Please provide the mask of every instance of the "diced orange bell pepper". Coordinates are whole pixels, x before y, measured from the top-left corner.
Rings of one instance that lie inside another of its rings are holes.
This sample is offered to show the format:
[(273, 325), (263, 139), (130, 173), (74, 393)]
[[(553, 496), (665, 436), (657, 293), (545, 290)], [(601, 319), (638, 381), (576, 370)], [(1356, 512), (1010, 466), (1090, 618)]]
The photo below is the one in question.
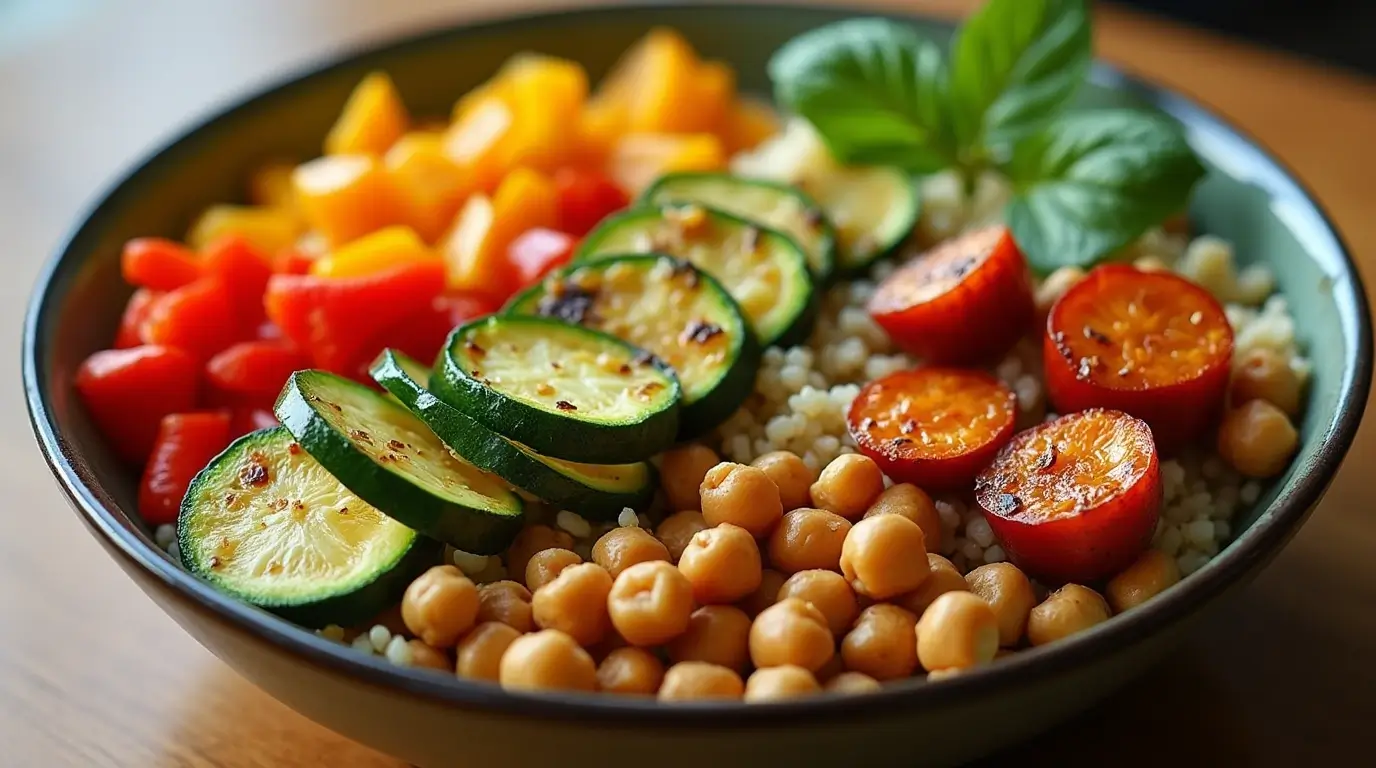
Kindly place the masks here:
[(453, 228), (441, 243), (441, 250), (447, 265), (448, 284), (451, 289), (481, 293), (503, 300), (519, 287), (518, 279), (506, 257), (509, 244), (525, 230), (537, 227), (554, 228), (558, 223), (558, 192), (552, 179), (532, 169), (518, 168), (507, 176), (491, 200), (482, 195), (474, 195), (465, 206)]
[(497, 185), (509, 166), (510, 150), (516, 117), (514, 107), (501, 95), (488, 90), (449, 128), (444, 140), (445, 155), (458, 165), (467, 173), (477, 189), (491, 190)]
[(249, 182), (249, 199), (256, 206), (296, 211), (295, 194), (291, 179), (296, 163), (282, 162), (269, 162), (259, 167), (251, 174)]
[(114, 349), (126, 349), (135, 347), (145, 343), (141, 336), (141, 328), (153, 304), (164, 293), (140, 287), (130, 298), (124, 310), (114, 343)]
[(780, 131), (781, 127), (778, 114), (770, 105), (747, 97), (739, 98), (731, 107), (727, 115), (721, 135), (727, 151), (730, 154), (754, 148)]
[(331, 246), (338, 246), (388, 225), (401, 223), (403, 216), (397, 194), (380, 160), (372, 156), (352, 154), (327, 156), (299, 165), (293, 174), (293, 184), (303, 215), (312, 228), (320, 233)]
[(660, 176), (671, 171), (702, 171), (723, 169), (728, 159), (720, 139), (712, 134), (671, 135), (667, 134), (629, 134), (618, 142), (608, 163), (610, 175), (619, 185), (633, 196), (641, 192)]
[(177, 348), (201, 360), (206, 359), (232, 344), (246, 337), (251, 329), (246, 327), (240, 317), (233, 297), (223, 282), (213, 277), (206, 277), (167, 293), (152, 303), (140, 330), (140, 337), (148, 343)]
[[(730, 71), (718, 68), (705, 78), (696, 53), (683, 37), (673, 30), (661, 28), (650, 31), (643, 42), (644, 49), (629, 97), (629, 131), (644, 133), (684, 133), (713, 131), (721, 118), (720, 102), (701, 103), (702, 96), (708, 91), (734, 90), (734, 77), (723, 79)], [(705, 80), (711, 80), (709, 89)]]
[(187, 236), (187, 242), (193, 249), (202, 250), (214, 241), (226, 235), (240, 235), (264, 252), (273, 253), (294, 243), (303, 231), (302, 222), (293, 210), (279, 207), (273, 208), (255, 206), (213, 205), (206, 209), (193, 224)]
[(178, 243), (160, 238), (136, 238), (126, 242), (121, 255), (121, 271), (124, 278), (130, 284), (160, 291), (173, 290), (194, 281), (201, 276), (201, 266), (194, 252)]
[(443, 134), (413, 132), (404, 136), (393, 145), (384, 158), (384, 164), (404, 209), (406, 222), (427, 242), (434, 242), (443, 234), (472, 190), (473, 185), (469, 175), (444, 153)]
[(691, 100), (680, 110), (688, 112), (679, 123), (679, 132), (722, 132), (736, 102), (736, 72), (728, 65), (719, 61), (705, 61), (696, 69)]
[(406, 264), (438, 260), (438, 253), (426, 245), (411, 227), (391, 226), (361, 237), (345, 245), (326, 256), (315, 260), (310, 269), (310, 274), (325, 277), (352, 277), (382, 271)]
[(162, 418), (151, 455), (142, 475), (138, 500), (139, 514), (147, 525), (154, 526), (176, 523), (182, 501), (192, 478), (230, 443), (231, 414), (227, 411), (192, 413), (173, 413)]
[(382, 155), (406, 130), (410, 118), (391, 78), (384, 72), (373, 72), (366, 76), (351, 93), (337, 121), (326, 136), (324, 148), (326, 154), (363, 154)]
[(196, 406), (200, 366), (192, 356), (181, 350), (162, 346), (144, 345), (130, 349), (106, 350), (93, 354), (82, 363), (75, 376), (74, 385), (93, 421), (118, 455), (130, 463), (143, 464), (154, 444), (162, 417), (170, 413), (193, 410)]

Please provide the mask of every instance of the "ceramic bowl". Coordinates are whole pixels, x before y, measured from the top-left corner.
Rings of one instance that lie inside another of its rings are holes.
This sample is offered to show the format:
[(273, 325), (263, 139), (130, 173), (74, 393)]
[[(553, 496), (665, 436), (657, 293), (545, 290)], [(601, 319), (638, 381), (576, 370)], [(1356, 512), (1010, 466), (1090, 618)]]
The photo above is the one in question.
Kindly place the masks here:
[[(207, 119), (141, 163), (116, 184), (77, 226), (46, 269), (36, 289), (24, 333), (24, 375), (28, 406), (41, 449), (80, 518), (122, 568), (191, 635), (251, 681), (314, 721), (416, 765), (691, 765), (707, 758), (720, 765), (893, 762), (905, 765), (947, 765), (990, 752), (1072, 715), (1143, 669), (1173, 644), (1200, 612), (1245, 582), (1279, 551), (1321, 498), (1356, 433), (1371, 375), (1370, 329), (1363, 287), (1340, 238), (1312, 197), (1275, 159), (1227, 124), (1187, 100), (1099, 65), (1083, 99), (1096, 104), (1137, 104), (1161, 109), (1179, 119), (1212, 172), (1195, 194), (1191, 216), (1198, 227), (1231, 240), (1244, 261), (1263, 261), (1275, 270), (1315, 370), (1297, 460), (1235, 524), (1236, 538), (1208, 565), (1151, 603), (1063, 643), (1018, 654), (991, 667), (938, 683), (900, 683), (868, 697), (826, 698), (767, 706), (718, 705), (664, 707), (624, 698), (516, 695), (432, 673), (395, 668), (225, 597), (187, 574), (160, 551), (135, 515), (136, 480), (101, 442), (72, 393), (72, 375), (84, 356), (109, 344), (129, 290), (119, 278), (118, 246), (133, 235), (181, 235), (193, 214), (208, 203), (238, 198), (246, 169), (268, 157), (312, 157), (351, 87), (370, 69), (387, 69), (416, 113), (444, 115), (457, 96), (482, 80), (514, 51), (533, 50), (578, 59), (596, 76), (653, 24), (677, 27), (705, 55), (734, 63), (743, 88), (767, 93), (764, 64), (775, 47), (799, 32), (849, 15), (838, 8), (734, 5), (590, 9), (492, 22), (435, 32), (353, 55), (282, 83)], [(915, 18), (910, 22), (935, 37), (950, 35), (946, 24)]]

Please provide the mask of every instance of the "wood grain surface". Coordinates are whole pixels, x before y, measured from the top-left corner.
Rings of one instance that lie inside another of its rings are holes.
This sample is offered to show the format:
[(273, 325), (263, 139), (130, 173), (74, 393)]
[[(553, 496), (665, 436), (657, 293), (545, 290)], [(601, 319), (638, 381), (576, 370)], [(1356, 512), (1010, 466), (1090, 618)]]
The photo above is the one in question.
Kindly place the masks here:
[[(394, 766), (399, 764), (310, 723), (249, 685), (179, 630), (116, 569), (66, 507), (35, 448), (21, 402), (17, 350), (0, 356), (5, 407), (0, 412), (0, 464), (6, 495), (4, 534), (0, 534), (0, 764), (7, 766)], [(338, 49), (438, 24), (553, 5), (523, 0), (201, 0), (28, 0), (32, 17), (16, 22), (0, 2), (0, 256), (8, 270), (0, 289), (5, 334), (17, 341), (22, 309), (40, 264), (79, 211), (120, 167), (202, 111), (244, 93), (286, 67), (300, 66)], [(1206, 764), (1280, 766), (1367, 753), (1376, 706), (1376, 586), (1376, 496), (1361, 472), (1376, 458), (1376, 424), (1368, 423), (1325, 502), (1288, 549), (1258, 580), (1195, 629), (1187, 645), (1142, 680), (1075, 722), (988, 761), (988, 765), (1117, 765)], [(1102, 57), (1198, 98), (1245, 128), (1292, 166), (1328, 208), (1369, 275), (1376, 274), (1376, 150), (1376, 82), (1105, 6), (1099, 14), (1098, 45)], [(878, 4), (954, 14), (969, 4), (960, 0)]]

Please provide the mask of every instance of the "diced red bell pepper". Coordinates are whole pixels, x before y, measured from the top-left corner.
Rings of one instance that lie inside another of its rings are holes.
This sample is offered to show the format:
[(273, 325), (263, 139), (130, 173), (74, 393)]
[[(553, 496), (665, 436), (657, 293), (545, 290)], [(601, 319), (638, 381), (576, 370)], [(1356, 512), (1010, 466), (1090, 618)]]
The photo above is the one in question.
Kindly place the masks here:
[(264, 317), (262, 298), (268, 280), (272, 273), (267, 257), (247, 240), (237, 235), (227, 235), (213, 242), (204, 250), (202, 267), (205, 274), (217, 278), (223, 283), (233, 302), (242, 323), (246, 326), (257, 323)]
[(114, 344), (115, 349), (126, 349), (138, 346), (144, 343), (141, 334), (141, 328), (149, 313), (153, 304), (164, 293), (145, 288), (138, 288), (129, 300), (124, 311)]
[(416, 307), (427, 307), (444, 290), (445, 278), (443, 262), (413, 263), (390, 270), (352, 278), (331, 278), (308, 275), (274, 275), (269, 281), (264, 300), (268, 316), (291, 339), (310, 354), (316, 366), (343, 375), (352, 375), (380, 349), (377, 345), (386, 333), (416, 314)]
[(232, 405), (270, 408), (291, 372), (310, 367), (310, 358), (289, 340), (255, 340), (234, 344), (211, 358), (206, 365), (206, 377), (214, 402)]
[(206, 359), (234, 343), (247, 337), (248, 333), (236, 310), (234, 300), (224, 283), (213, 277), (208, 277), (169, 292), (153, 302), (139, 334), (146, 342), (179, 348), (202, 360)]
[(383, 334), (362, 363), (362, 372), (366, 377), (366, 368), (383, 349), (389, 347), (400, 351), (417, 360), (427, 363), (434, 361), (451, 331), (456, 327), (468, 321), (500, 310), (500, 304), (487, 295), (472, 293), (457, 293), (437, 297), (427, 307)]
[(231, 440), (261, 429), (271, 428), (280, 425), (272, 411), (259, 408), (233, 408), (229, 431)]
[(554, 176), (558, 197), (558, 213), (559, 229), (579, 237), (585, 235), (606, 216), (628, 206), (630, 201), (627, 193), (607, 176), (601, 172), (571, 168), (562, 168)]
[(121, 259), (121, 270), (125, 280), (130, 284), (162, 291), (174, 290), (197, 280), (201, 275), (201, 266), (196, 254), (185, 246), (163, 238), (136, 238), (127, 242), (123, 249)]
[(225, 411), (196, 413), (173, 413), (162, 418), (152, 454), (142, 476), (139, 495), (139, 513), (150, 527), (176, 522), (182, 499), (194, 475), (230, 444), (231, 415)]
[(508, 258), (518, 276), (519, 284), (522, 288), (535, 284), (551, 271), (569, 262), (578, 243), (578, 239), (566, 233), (544, 228), (533, 228), (518, 236), (508, 248)]
[(118, 455), (130, 463), (141, 464), (147, 459), (156, 438), (162, 417), (170, 413), (190, 411), (196, 407), (200, 366), (193, 356), (182, 350), (165, 346), (145, 345), (128, 349), (100, 351), (87, 358), (78, 370), (73, 384), (96, 425)]
[(276, 274), (292, 274), (301, 275), (308, 274), (315, 260), (314, 256), (294, 248), (288, 248), (281, 251), (273, 258), (272, 267), (272, 272)]

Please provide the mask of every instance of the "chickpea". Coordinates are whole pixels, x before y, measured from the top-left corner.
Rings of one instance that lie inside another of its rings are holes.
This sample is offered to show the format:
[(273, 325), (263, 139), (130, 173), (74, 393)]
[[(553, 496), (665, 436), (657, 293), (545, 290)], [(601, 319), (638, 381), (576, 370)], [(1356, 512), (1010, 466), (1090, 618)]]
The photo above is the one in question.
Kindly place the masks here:
[(914, 634), (918, 619), (915, 615), (898, 606), (880, 603), (866, 608), (856, 621), (853, 629), (845, 635), (841, 645), (841, 652), (846, 670), (861, 672), (877, 680), (897, 679), (911, 675), (918, 665), (917, 649)]
[(764, 471), (752, 466), (723, 462), (708, 471), (701, 484), (701, 504), (704, 520), (710, 527), (728, 523), (741, 527), (755, 537), (765, 537), (781, 517), (783, 511), (779, 490)]
[(749, 661), (749, 639), (751, 620), (743, 611), (733, 606), (711, 605), (699, 608), (692, 613), (687, 630), (669, 642), (665, 649), (670, 660), (674, 662), (697, 661), (714, 664), (738, 671), (744, 670)]
[(814, 676), (819, 682), (824, 683), (834, 677), (844, 672), (845, 668), (841, 654), (837, 652), (821, 667), (813, 672)]
[(877, 692), (882, 688), (879, 682), (873, 678), (860, 672), (847, 671), (837, 675), (826, 682), (823, 688), (825, 692), (847, 695)]
[(1266, 400), (1291, 417), (1299, 415), (1303, 384), (1299, 376), (1284, 357), (1271, 349), (1256, 348), (1248, 351), (1245, 356), (1235, 362), (1231, 387), (1231, 401), (1235, 404), (1243, 404), (1256, 399)]
[(618, 633), (632, 645), (647, 646), (662, 644), (681, 634), (688, 628), (690, 616), (694, 609), (692, 586), (686, 577), (671, 564), (663, 561), (652, 561), (634, 564), (622, 571), (616, 578), (609, 595), (607, 607), (611, 621)]
[(999, 626), (1000, 646), (1013, 647), (1019, 644), (1025, 631), (1028, 615), (1037, 602), (1031, 583), (1022, 571), (1010, 563), (1001, 562), (981, 566), (969, 572), (965, 578), (971, 592), (985, 600), (995, 612)]
[(833, 512), (847, 519), (853, 520), (859, 518), (884, 490), (883, 474), (876, 463), (868, 457), (858, 454), (842, 454), (830, 462), (821, 472), (817, 480), (810, 488), (810, 495), (814, 506)]
[(549, 548), (536, 553), (529, 559), (524, 573), (525, 585), (532, 593), (554, 580), (564, 568), (584, 562), (582, 558), (576, 553), (568, 549), (556, 548)]
[(857, 522), (845, 538), (840, 559), (841, 570), (856, 592), (878, 600), (894, 597), (916, 589), (929, 577), (930, 572), (922, 529), (915, 523), (900, 515), (880, 515)]
[(768, 453), (756, 458), (751, 465), (762, 470), (774, 483), (778, 489), (784, 510), (793, 510), (810, 505), (810, 488), (816, 477), (799, 456), (789, 451), (780, 450)]
[(744, 701), (754, 703), (780, 700), (818, 694), (822, 689), (812, 672), (797, 666), (786, 665), (755, 670), (746, 681), (744, 696)]
[(656, 530), (655, 535), (666, 547), (671, 562), (677, 563), (692, 537), (698, 532), (708, 527), (700, 511), (684, 510), (667, 517), (661, 522)]
[(607, 605), (613, 582), (606, 570), (593, 563), (585, 563), (566, 568), (551, 582), (535, 592), (532, 601), (533, 617), (536, 625), (542, 629), (556, 629), (568, 635), (583, 646), (592, 646), (604, 638), (610, 626)]
[(838, 570), (844, 542), (852, 527), (849, 521), (837, 514), (820, 509), (800, 508), (785, 514), (770, 536), (768, 548), (771, 565), (783, 572), (790, 573), (814, 569)]
[(1107, 585), (1106, 596), (1115, 613), (1121, 613), (1145, 602), (1179, 581), (1180, 573), (1175, 559), (1155, 549), (1148, 549), (1133, 564), (1110, 580)]
[(599, 689), (604, 692), (633, 695), (653, 695), (657, 692), (664, 677), (664, 666), (655, 655), (641, 648), (626, 647), (614, 650), (606, 656), (596, 670), (596, 677)]
[(947, 558), (934, 553), (928, 553), (927, 558), (931, 573), (927, 579), (915, 590), (895, 598), (893, 602), (920, 617), (935, 599), (942, 594), (954, 591), (970, 591), (965, 578)]
[(1255, 478), (1268, 478), (1282, 473), (1298, 448), (1298, 433), (1284, 412), (1266, 400), (1252, 400), (1225, 413), (1218, 435), (1218, 449), (1221, 456), (1242, 475)]
[(592, 556), (593, 561), (604, 568), (615, 578), (627, 568), (638, 563), (657, 561), (669, 561), (669, 553), (666, 547), (647, 530), (637, 527), (618, 527), (609, 531), (599, 538), (593, 547)]
[(919, 526), (923, 530), (927, 550), (940, 551), (943, 533), (942, 524), (934, 502), (926, 492), (914, 485), (902, 482), (884, 490), (864, 514), (864, 519), (885, 514), (897, 514), (907, 518)]
[(787, 665), (796, 665), (812, 671), (822, 668), (835, 652), (835, 639), (821, 612), (810, 604), (796, 598), (788, 598), (763, 611), (754, 621), (750, 629), (749, 642), (751, 660), (757, 668)]
[(731, 524), (724, 524), (695, 533), (677, 565), (692, 585), (694, 599), (700, 604), (720, 604), (731, 603), (746, 597), (759, 587), (761, 580), (761, 562), (758, 547), (753, 537), (744, 529)]
[(411, 666), (421, 668), (440, 670), (448, 672), (455, 668), (446, 653), (426, 644), (418, 639), (412, 639), (406, 642), (411, 652)]
[(508, 580), (503, 580), (478, 586), (478, 595), (479, 605), (476, 619), (478, 623), (493, 621), (504, 623), (523, 633), (531, 631), (534, 627), (531, 604), (532, 596), (529, 590), (517, 582)]
[(502, 656), (499, 669), (499, 679), (503, 688), (522, 690), (567, 690), (594, 691), (597, 685), (596, 666), (591, 656), (571, 636), (556, 630), (546, 629), (535, 633), (520, 636), (513, 641)]
[(1033, 647), (1053, 642), (1087, 629), (1109, 619), (1109, 606), (1099, 594), (1093, 590), (1077, 584), (1067, 584), (1049, 595), (1043, 602), (1033, 608), (1029, 616), (1027, 631), (1028, 638)]
[(739, 674), (731, 669), (703, 662), (687, 661), (672, 665), (665, 674), (657, 695), (660, 701), (680, 701), (718, 699), (740, 699), (744, 692), (744, 685)]
[(477, 587), (455, 565), (434, 566), (412, 582), (404, 593), (401, 605), (402, 618), (408, 630), (427, 644), (439, 648), (451, 648), (475, 623), (479, 603)]
[(698, 444), (690, 444), (667, 451), (663, 454), (660, 469), (660, 483), (670, 507), (677, 510), (700, 510), (700, 487), (707, 472), (720, 462), (720, 458), (711, 448)]
[(500, 662), (508, 648), (522, 634), (505, 623), (487, 622), (477, 626), (462, 639), (456, 650), (456, 663), (455, 670), (458, 676), (470, 679), (498, 682), (500, 676)]
[(845, 633), (860, 612), (854, 592), (843, 576), (832, 571), (822, 570), (808, 570), (795, 573), (784, 583), (778, 594), (778, 600), (798, 598), (813, 605), (824, 617), (833, 634), (839, 636)]
[(1035, 289), (1035, 305), (1039, 315), (1044, 318), (1056, 301), (1078, 282), (1084, 278), (1085, 274), (1082, 269), (1072, 266), (1064, 266), (1053, 271)]
[(529, 525), (521, 530), (507, 549), (506, 558), (507, 571), (514, 579), (523, 579), (526, 573), (528, 562), (537, 553), (543, 550), (554, 548), (572, 550), (574, 543), (573, 537), (565, 531), (554, 529), (544, 525)]
[(785, 581), (785, 576), (780, 572), (770, 569), (762, 570), (760, 586), (753, 592), (737, 603), (739, 607), (752, 619), (765, 609), (777, 602), (779, 591)]
[(921, 617), (916, 628), (916, 649), (921, 666), (930, 672), (952, 669), (963, 669), (991, 661), (999, 648), (999, 631), (998, 620), (992, 608), (984, 600), (969, 592), (948, 592), (938, 597)]
[(631, 647), (629, 643), (611, 626), (600, 642), (586, 648), (594, 659), (599, 661), (606, 658), (610, 653), (620, 648)]

